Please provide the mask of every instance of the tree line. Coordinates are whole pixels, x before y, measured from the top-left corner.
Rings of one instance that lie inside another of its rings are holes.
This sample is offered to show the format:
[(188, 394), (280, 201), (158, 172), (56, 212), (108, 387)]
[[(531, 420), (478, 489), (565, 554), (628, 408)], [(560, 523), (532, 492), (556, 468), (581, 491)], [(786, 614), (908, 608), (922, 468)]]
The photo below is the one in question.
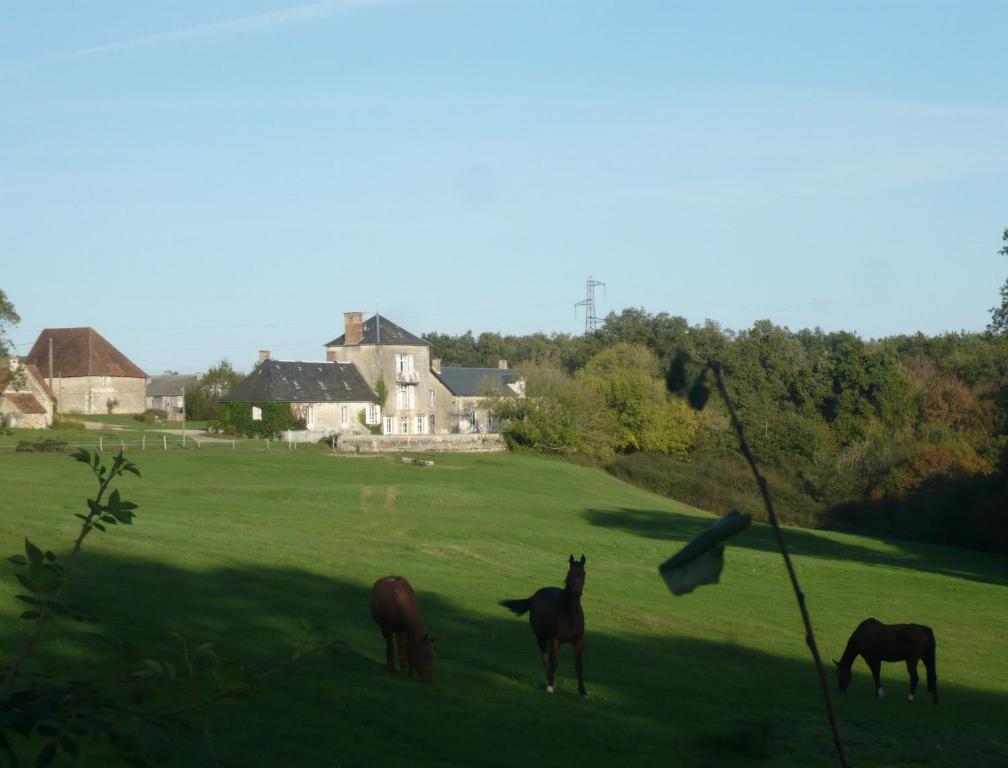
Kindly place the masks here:
[(532, 334), (527, 336), (426, 334), (432, 357), (441, 357), (446, 365), (491, 366), (507, 358), (525, 374), (527, 398), (499, 401), (495, 413), (510, 444), (528, 450), (590, 458), (620, 477), (687, 502), (719, 512), (735, 505), (759, 513), (756, 497), (729, 429), (726, 413), (715, 402), (701, 413), (691, 410), (686, 399), (691, 382), (707, 360), (721, 361), (755, 455), (767, 469), (771, 488), (789, 522), (1008, 551), (1008, 489), (1005, 481), (1008, 435), (1008, 334), (991, 332), (906, 335), (867, 341), (852, 333), (786, 329), (763, 319), (747, 329), (732, 332), (711, 321), (692, 326), (683, 318), (638, 308), (608, 315), (597, 332), (582, 336)]

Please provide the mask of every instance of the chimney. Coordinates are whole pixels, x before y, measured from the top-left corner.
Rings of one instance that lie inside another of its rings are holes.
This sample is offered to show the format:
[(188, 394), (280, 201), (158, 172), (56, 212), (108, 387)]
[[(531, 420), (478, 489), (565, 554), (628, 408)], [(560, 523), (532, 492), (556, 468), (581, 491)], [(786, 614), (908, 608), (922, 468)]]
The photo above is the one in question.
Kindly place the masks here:
[(270, 350), (259, 350), (259, 363), (260, 365), (270, 359)]
[(434, 358), (431, 362), (431, 369), (436, 373), (441, 374), (441, 365), (442, 361), (441, 358)]
[(362, 338), (362, 312), (350, 312), (344, 313), (345, 327), (345, 345), (359, 345)]
[(508, 364), (507, 360), (503, 359), (499, 359), (497, 365), (498, 369), (508, 369)]

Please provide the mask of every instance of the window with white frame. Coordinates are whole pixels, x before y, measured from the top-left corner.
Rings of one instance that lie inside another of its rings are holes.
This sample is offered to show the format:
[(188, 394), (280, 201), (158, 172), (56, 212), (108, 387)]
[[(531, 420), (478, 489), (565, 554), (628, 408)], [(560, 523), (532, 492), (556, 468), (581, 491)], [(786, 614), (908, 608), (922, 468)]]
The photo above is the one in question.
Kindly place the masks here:
[(424, 416), (416, 416), (416, 433), (421, 435), (425, 433), (426, 420)]
[(435, 415), (431, 414), (429, 417), (429, 434), (436, 434), (435, 425)]
[(252, 421), (262, 421), (262, 412), (261, 408), (256, 406), (252, 406)]
[(376, 404), (371, 404), (367, 405), (366, 420), (367, 425), (375, 425), (380, 423), (380, 407)]
[(431, 388), (429, 391), (429, 407), (433, 408), (436, 404), (436, 394), (435, 389)]
[(305, 417), (306, 429), (313, 429), (315, 421), (315, 410), (313, 405), (307, 405), (306, 410)]
[(415, 409), (415, 387), (399, 384), (397, 387), (397, 410), (411, 410)]
[(341, 405), (341, 427), (346, 428), (349, 424), (349, 407), (346, 405)]
[(397, 353), (396, 358), (397, 372), (401, 374), (410, 374), (414, 372), (414, 358), (413, 354), (407, 353)]
[(401, 416), (401, 434), (409, 434), (409, 416)]
[(384, 434), (394, 434), (394, 428), (395, 426), (394, 417), (390, 416), (386, 416), (384, 419)]

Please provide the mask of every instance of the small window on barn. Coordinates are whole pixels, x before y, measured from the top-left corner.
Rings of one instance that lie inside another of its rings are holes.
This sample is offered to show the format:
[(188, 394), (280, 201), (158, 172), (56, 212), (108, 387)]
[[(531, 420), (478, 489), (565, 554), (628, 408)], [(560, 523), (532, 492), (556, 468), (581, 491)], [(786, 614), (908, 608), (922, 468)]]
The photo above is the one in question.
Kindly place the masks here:
[(375, 425), (380, 423), (380, 409), (378, 405), (374, 404), (369, 404), (367, 408), (366, 421), (367, 425)]
[(429, 407), (435, 407), (436, 403), (436, 394), (433, 388), (429, 390)]
[(416, 433), (421, 435), (425, 433), (426, 420), (424, 416), (416, 416)]
[(262, 411), (260, 407), (254, 406), (252, 408), (252, 421), (262, 421)]
[(386, 416), (384, 420), (384, 434), (394, 434), (394, 417), (390, 416)]
[(401, 434), (409, 434), (409, 420), (408, 416), (401, 416)]
[(349, 422), (349, 407), (346, 405), (341, 405), (341, 425), (344, 429), (348, 426)]

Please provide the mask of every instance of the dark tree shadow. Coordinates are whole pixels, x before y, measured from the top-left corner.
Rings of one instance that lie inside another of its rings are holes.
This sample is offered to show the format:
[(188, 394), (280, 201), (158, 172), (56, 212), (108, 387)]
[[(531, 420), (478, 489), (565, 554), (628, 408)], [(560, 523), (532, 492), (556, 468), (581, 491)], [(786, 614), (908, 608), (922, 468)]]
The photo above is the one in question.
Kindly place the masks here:
[[(169, 658), (176, 650), (170, 633), (181, 632), (194, 643), (213, 641), (220, 656), (251, 669), (267, 669), (297, 644), (300, 616), (325, 625), (336, 651), (309, 655), (275, 673), (251, 699), (218, 704), (209, 713), (210, 728), (221, 764), (234, 766), (363, 765), (592, 765), (676, 763), (684, 765), (833, 765), (835, 760), (811, 663), (768, 655), (733, 644), (666, 635), (610, 634), (586, 630), (585, 671), (590, 698), (577, 697), (571, 649), (562, 649), (556, 696), (544, 693), (539, 655), (527, 622), (492, 604), (468, 611), (459, 607), (469, 594), (464, 583), (453, 596), (430, 593), (415, 583), (429, 628), (440, 637), (434, 685), (383, 674), (384, 644), (367, 611), (372, 574), (356, 583), (299, 569), (239, 566), (193, 571), (147, 560), (91, 553), (82, 559), (72, 596), (92, 609), (96, 622), (54, 624), (33, 661), (33, 669), (93, 670), (108, 658), (107, 646), (96, 637), (129, 638), (149, 658)], [(961, 765), (966, 754), (974, 765), (999, 765), (994, 754), (1008, 697), (945, 684), (941, 706), (872, 699), (868, 674), (859, 668), (850, 694), (837, 703), (842, 729), (857, 763)], [(146, 736), (161, 765), (209, 765), (197, 728), (193, 725)], [(687, 535), (702, 522), (682, 519), (677, 530), (656, 529), (652, 518), (642, 518), (648, 536)], [(15, 648), (24, 628), (11, 620), (0, 631), (2, 648)], [(905, 669), (886, 670), (890, 688), (905, 686)], [(528, 584), (504, 584), (501, 598), (521, 594)]]
[[(985, 583), (1008, 586), (1008, 557), (986, 553), (903, 541), (884, 541), (891, 550), (881, 551), (844, 541), (836, 541), (827, 534), (795, 528), (784, 528), (784, 538), (790, 552), (795, 555), (889, 566), (950, 576)], [(613, 509), (588, 509), (582, 514), (591, 525), (620, 530), (647, 538), (685, 542), (709, 525), (712, 519), (668, 511), (617, 508)], [(772, 529), (766, 524), (755, 523), (732, 541), (731, 545), (763, 551), (779, 551)]]

